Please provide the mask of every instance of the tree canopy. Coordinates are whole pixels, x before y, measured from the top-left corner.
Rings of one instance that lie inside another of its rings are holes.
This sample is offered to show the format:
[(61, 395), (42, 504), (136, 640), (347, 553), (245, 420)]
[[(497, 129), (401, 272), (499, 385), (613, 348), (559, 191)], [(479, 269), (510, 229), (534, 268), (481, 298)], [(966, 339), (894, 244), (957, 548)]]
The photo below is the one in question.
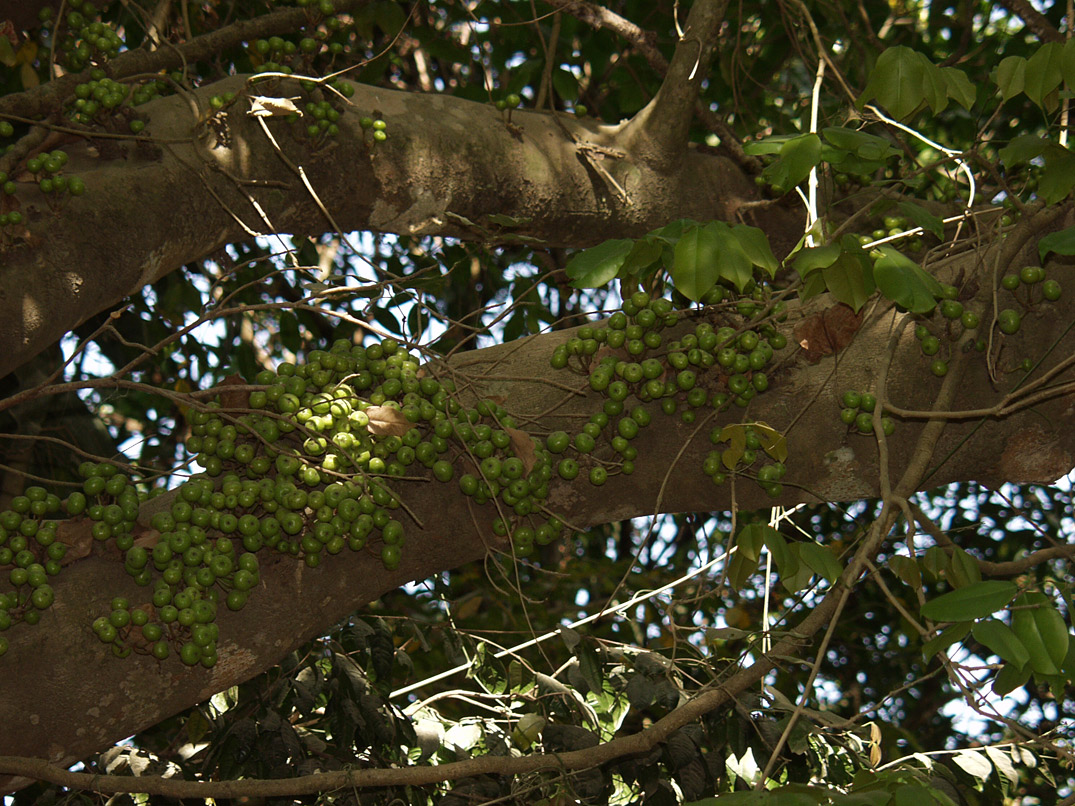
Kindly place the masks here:
[(1075, 159), (1069, 147), (1075, 24), (1064, 4), (944, 2), (581, 0), (212, 0), (155, 2), (0, 2), (0, 784), (15, 804), (242, 798), (262, 803), (971, 804), (1074, 803), (1071, 471), (1075, 466)]

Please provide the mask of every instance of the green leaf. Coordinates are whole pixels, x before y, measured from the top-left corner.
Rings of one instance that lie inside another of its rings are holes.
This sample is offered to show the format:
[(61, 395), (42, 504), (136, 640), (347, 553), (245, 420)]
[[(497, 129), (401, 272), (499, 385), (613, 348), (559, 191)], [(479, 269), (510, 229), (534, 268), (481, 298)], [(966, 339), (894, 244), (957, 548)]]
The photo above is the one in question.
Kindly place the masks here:
[(895, 46), (882, 52), (870, 74), (867, 85), (857, 103), (860, 108), (873, 98), (898, 119), (908, 118), (926, 99), (924, 86), (926, 61), (915, 51), (905, 46)]
[(1027, 683), (1033, 671), (1029, 664), (1022, 667), (1009, 663), (1003, 666), (993, 681), (992, 688), (997, 695), (1004, 696)]
[(888, 139), (857, 130), (843, 127), (829, 127), (822, 130), (821, 135), (835, 148), (851, 152), (861, 157), (873, 160), (883, 159), (900, 153)]
[(1039, 106), (1046, 108), (1046, 97), (1058, 88), (1063, 78), (1062, 68), (1063, 52), (1063, 47), (1060, 43), (1050, 42), (1044, 44), (1027, 61), (1025, 71), (1025, 82), (1024, 91), (1031, 100)]
[(1069, 89), (1075, 89), (1075, 41), (1069, 38), (1064, 44), (1061, 59), (1061, 72), (1065, 83)]
[(0, 36), (0, 63), (10, 68), (14, 66), (16, 62), (16, 57), (15, 52), (11, 43), (7, 36)]
[(1022, 667), (1029, 661), (1029, 654), (1026, 648), (1008, 625), (994, 618), (989, 618), (974, 625), (972, 632), (974, 638), (1003, 660)]
[(1010, 170), (1015, 167), (1040, 156), (1047, 146), (1047, 142), (1039, 135), (1026, 134), (1017, 136), (1010, 141), (1008, 145), (999, 150), (998, 155), (1005, 168)]
[(1026, 59), (1020, 56), (1010, 56), (1003, 59), (998, 66), (993, 78), (1000, 89), (1004, 102), (1024, 91), (1025, 83)]
[(1064, 664), (1068, 651), (1070, 637), (1063, 616), (1057, 611), (1052, 602), (1046, 600), (1037, 608), (1031, 611), (1039, 634), (1052, 661), (1058, 669)]
[(774, 135), (758, 141), (747, 142), (744, 146), (744, 152), (750, 155), (760, 156), (767, 155), (775, 155), (779, 154), (786, 143), (799, 135)]
[(1038, 193), (1047, 204), (1055, 204), (1067, 197), (1075, 185), (1075, 154), (1056, 144), (1049, 144), (1044, 151), (1044, 169), (1039, 180)]
[(923, 646), (923, 656), (926, 660), (943, 651), (953, 644), (959, 642), (970, 632), (972, 625), (970, 621), (964, 621), (952, 625), (941, 631), (938, 635), (926, 642)]
[(712, 222), (704, 228), (713, 234), (716, 240), (718, 252), (720, 256), (718, 265), (720, 278), (730, 281), (741, 293), (753, 278), (753, 265), (738, 239), (733, 233), (732, 228), (723, 222)]
[(804, 180), (821, 159), (821, 141), (817, 134), (809, 133), (794, 137), (783, 144), (780, 150), (778, 159), (766, 167), (762, 176), (776, 188), (785, 191), (789, 190)]
[(295, 314), (289, 311), (279, 313), (279, 332), (281, 344), (288, 350), (293, 353), (298, 353), (302, 350), (303, 342), (300, 332), (298, 320)]
[(756, 562), (760, 557), (762, 547), (766, 545), (768, 534), (777, 531), (766, 523), (752, 523), (743, 527), (737, 535), (736, 544), (741, 552)]
[(837, 300), (846, 304), (857, 313), (873, 294), (876, 287), (874, 277), (872, 263), (860, 247), (854, 236), (846, 235), (843, 239), (844, 249), (836, 261), (820, 271), (827, 288)]
[(936, 236), (939, 240), (943, 240), (944, 234), (944, 224), (942, 219), (932, 214), (923, 207), (912, 202), (902, 201), (897, 206), (900, 212), (905, 216), (916, 226)]
[(1001, 580), (989, 580), (975, 583), (949, 592), (927, 602), (921, 608), (922, 616), (935, 621), (954, 622), (965, 621), (989, 616), (1007, 605), (1019, 590), (1013, 582)]
[(941, 292), (939, 283), (916, 264), (896, 250), (887, 246), (880, 247), (883, 254), (874, 264), (874, 279), (882, 294), (907, 310), (915, 313), (924, 314), (932, 311)]
[(602, 691), (602, 665), (598, 655), (596, 640), (591, 636), (585, 636), (576, 653), (579, 661), (579, 671), (592, 692), (598, 692)]
[(575, 254), (568, 262), (565, 273), (572, 279), (572, 286), (578, 288), (600, 288), (616, 277), (627, 256), (634, 245), (634, 241), (627, 239), (613, 239)]
[(720, 276), (719, 264), (722, 257), (718, 238), (713, 229), (707, 226), (693, 228), (685, 232), (676, 243), (674, 254), (674, 264), (671, 272), (673, 281), (677, 289), (691, 300), (698, 301), (715, 285)]
[(815, 572), (806, 563), (801, 562), (800, 547), (806, 544), (792, 543), (787, 546), (788, 559), (780, 573), (781, 583), (788, 592), (795, 593), (806, 589), (810, 584)]
[(805, 564), (831, 584), (837, 580), (842, 572), (842, 567), (830, 548), (811, 542), (804, 542), (799, 544), (800, 557)]
[(646, 236), (636, 242), (626, 257), (620, 269), (621, 275), (630, 277), (640, 275), (660, 261), (665, 246), (661, 239), (650, 236)]
[(745, 225), (737, 225), (731, 228), (731, 233), (738, 242), (743, 252), (751, 262), (751, 264), (766, 271), (770, 277), (774, 277), (779, 264), (773, 253), (767, 237), (761, 228)]
[(922, 63), (922, 76), (923, 92), (926, 102), (934, 113), (937, 114), (947, 107), (949, 98), (948, 87), (943, 72), (935, 65), (929, 59), (925, 54), (917, 51), (917, 55)]
[(904, 555), (895, 555), (890, 557), (887, 564), (892, 572), (903, 582), (914, 590), (919, 590), (922, 586), (921, 572), (917, 561), (912, 557)]
[(981, 581), (981, 572), (976, 560), (962, 548), (957, 547), (951, 557), (948, 573), (948, 578), (954, 587), (961, 588)]
[(839, 258), (843, 251), (841, 245), (836, 243), (832, 243), (822, 246), (805, 248), (796, 255), (792, 265), (799, 274), (804, 279), (812, 272), (829, 267)]
[(947, 96), (966, 109), (970, 109), (974, 105), (977, 93), (973, 84), (964, 71), (954, 67), (942, 67), (941, 72), (947, 87)]
[(1039, 253), (1041, 259), (1051, 252), (1061, 255), (1075, 255), (1075, 225), (1058, 232), (1051, 233), (1040, 239), (1038, 243)]
[(577, 100), (579, 95), (579, 87), (577, 78), (569, 71), (562, 68), (557, 68), (552, 73), (552, 83), (556, 92), (562, 99), (573, 102)]
[(758, 567), (758, 559), (751, 558), (741, 551), (736, 551), (728, 563), (727, 577), (729, 584), (733, 590), (738, 590), (744, 587)]
[(770, 527), (764, 534), (765, 544), (771, 555), (774, 563), (782, 575), (793, 575), (798, 569), (798, 564), (789, 552), (786, 538), (775, 528)]

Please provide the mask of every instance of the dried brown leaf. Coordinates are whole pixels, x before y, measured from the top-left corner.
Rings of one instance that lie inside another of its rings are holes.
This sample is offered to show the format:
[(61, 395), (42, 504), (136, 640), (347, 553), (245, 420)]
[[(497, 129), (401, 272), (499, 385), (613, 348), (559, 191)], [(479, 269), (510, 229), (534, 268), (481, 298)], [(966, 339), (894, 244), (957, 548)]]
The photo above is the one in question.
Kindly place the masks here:
[(231, 386), (245, 386), (246, 382), (240, 375), (234, 373), (224, 378), (218, 386), (221, 405), (223, 409), (248, 408), (249, 394), (246, 390), (241, 389), (237, 390), (227, 389)]
[(369, 419), (368, 429), (370, 433), (376, 436), (402, 436), (415, 427), (404, 415), (399, 409), (383, 406), (371, 406), (365, 412)]
[(861, 325), (863, 316), (861, 312), (856, 314), (849, 306), (840, 303), (804, 320), (797, 325), (794, 332), (796, 340), (804, 351), (808, 360), (812, 363), (817, 363), (825, 356), (834, 354), (845, 348), (851, 341)]
[(529, 474), (536, 462), (536, 455), (533, 440), (528, 433), (512, 428), (507, 428), (506, 430), (510, 437), (513, 451), (516, 456), (523, 461), (524, 469), (524, 476)]

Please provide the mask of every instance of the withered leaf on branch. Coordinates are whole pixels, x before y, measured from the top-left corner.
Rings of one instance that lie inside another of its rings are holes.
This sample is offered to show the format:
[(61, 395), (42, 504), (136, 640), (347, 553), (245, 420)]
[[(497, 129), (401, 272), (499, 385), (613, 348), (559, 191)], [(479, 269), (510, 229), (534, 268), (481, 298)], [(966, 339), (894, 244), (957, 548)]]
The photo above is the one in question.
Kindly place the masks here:
[(401, 436), (405, 434), (415, 426), (405, 416), (399, 409), (383, 406), (373, 406), (364, 411), (369, 418), (368, 431), (375, 436)]
[(804, 320), (797, 325), (794, 332), (795, 338), (804, 351), (808, 360), (812, 363), (818, 363), (824, 356), (834, 354), (848, 346), (861, 325), (863, 316), (861, 312), (856, 314), (849, 306), (840, 303)]

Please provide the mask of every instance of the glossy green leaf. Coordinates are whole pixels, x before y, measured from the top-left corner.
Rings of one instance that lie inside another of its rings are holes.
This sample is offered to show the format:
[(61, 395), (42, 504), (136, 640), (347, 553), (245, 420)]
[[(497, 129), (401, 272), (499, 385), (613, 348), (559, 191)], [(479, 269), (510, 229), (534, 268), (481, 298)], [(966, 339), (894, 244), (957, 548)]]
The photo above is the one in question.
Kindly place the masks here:
[(1025, 85), (1026, 59), (1020, 56), (1009, 56), (1000, 61), (994, 75), (994, 79), (1000, 90), (1004, 102), (1024, 91)]
[(994, 679), (992, 686), (993, 691), (1000, 696), (1004, 696), (1026, 684), (1032, 674), (1032, 670), (1029, 664), (1023, 667), (1009, 663), (1003, 666)]
[(735, 235), (731, 227), (723, 222), (712, 222), (706, 225), (705, 229), (713, 233), (721, 256), (719, 263), (719, 277), (732, 283), (738, 291), (743, 292), (747, 285), (753, 278), (753, 264), (751, 259), (744, 250), (739, 239)]
[(808, 544), (790, 543), (787, 546), (787, 559), (780, 569), (780, 578), (781, 584), (789, 593), (797, 593), (808, 588), (815, 573), (813, 569), (804, 562), (800, 562), (801, 556), (800, 547)]
[(921, 572), (917, 561), (912, 557), (904, 555), (895, 555), (889, 558), (887, 565), (900, 580), (910, 587), (915, 590), (921, 589), (922, 585), (922, 581)]
[(1004, 147), (999, 150), (998, 155), (1004, 167), (1010, 170), (1019, 165), (1027, 162), (1041, 155), (1048, 144), (1041, 136), (1034, 134), (1028, 134), (1015, 137)]
[(922, 78), (923, 94), (925, 101), (935, 115), (947, 108), (949, 98), (948, 85), (942, 70), (932, 63), (925, 54), (918, 52), (918, 57), (922, 64)]
[(873, 99), (898, 119), (908, 118), (926, 99), (924, 84), (925, 65), (921, 56), (913, 49), (903, 46), (895, 46), (882, 52), (870, 74), (866, 87), (858, 100), (859, 107)]
[(634, 245), (634, 241), (627, 239), (613, 239), (575, 254), (568, 262), (565, 271), (572, 281), (572, 286), (578, 288), (600, 288), (615, 278)]
[(928, 659), (943, 651), (953, 644), (963, 640), (971, 630), (972, 626), (971, 622), (965, 621), (956, 623), (942, 630), (938, 635), (926, 642), (923, 646), (923, 657)]
[(857, 313), (874, 293), (876, 287), (872, 263), (861, 249), (853, 236), (844, 236), (844, 248), (837, 260), (820, 272), (827, 288), (834, 298), (849, 306)]
[(1043, 152), (1044, 162), (1044, 169), (1039, 180), (1038, 193), (1046, 203), (1053, 204), (1060, 202), (1067, 197), (1075, 186), (1075, 154), (1063, 147), (1055, 144), (1049, 144)]
[(1051, 659), (1058, 668), (1062, 667), (1068, 654), (1069, 642), (1070, 637), (1067, 624), (1052, 602), (1047, 601), (1032, 612), (1036, 626)]
[(966, 109), (970, 109), (974, 105), (977, 94), (975, 87), (963, 70), (949, 66), (940, 68), (947, 88), (947, 96)]
[(779, 265), (764, 231), (756, 227), (745, 225), (737, 225), (731, 228), (731, 233), (738, 242), (742, 250), (753, 266), (763, 269), (770, 277), (774, 276)]
[(763, 523), (753, 523), (745, 526), (737, 533), (736, 544), (745, 555), (756, 561), (760, 558), (761, 550), (767, 543), (769, 536), (776, 531), (773, 527)]
[(1054, 675), (1059, 673), (1059, 668), (1047, 643), (1039, 628), (1035, 610), (1043, 604), (1037, 598), (1029, 595), (1024, 595), (1019, 597), (1012, 609), (1012, 629), (1029, 652), (1029, 665), (1033, 672), (1040, 675)]
[(836, 148), (848, 151), (873, 160), (886, 158), (900, 153), (888, 139), (862, 131), (844, 127), (826, 127), (820, 133), (826, 141)]
[(720, 247), (720, 241), (714, 229), (708, 226), (697, 227), (688, 230), (679, 238), (674, 251), (674, 263), (671, 273), (676, 289), (690, 299), (698, 301), (714, 286), (721, 275), (720, 262), (726, 258)]
[(780, 148), (778, 159), (767, 166), (763, 172), (764, 178), (777, 189), (787, 192), (804, 180), (821, 159), (821, 141), (817, 134), (808, 133), (788, 139)]
[(1069, 38), (1064, 44), (1061, 56), (1061, 72), (1065, 83), (1069, 89), (1075, 89), (1075, 41)]
[(792, 264), (794, 268), (804, 280), (812, 272), (829, 267), (839, 258), (843, 251), (841, 245), (836, 243), (831, 243), (823, 246), (804, 248), (796, 254)]
[(940, 240), (944, 238), (944, 224), (942, 219), (932, 214), (921, 205), (906, 201), (901, 201), (897, 206), (898, 210), (916, 226), (932, 234)]
[(979, 582), (948, 592), (925, 603), (921, 609), (922, 616), (935, 621), (950, 622), (965, 621), (989, 616), (1007, 605), (1017, 593), (1018, 589), (1014, 583), (1003, 580), (989, 580)]
[(785, 537), (775, 528), (765, 530), (764, 537), (765, 544), (772, 557), (774, 563), (782, 575), (795, 573), (798, 569), (797, 557), (793, 558), (788, 549), (788, 543)]
[(1075, 225), (1063, 230), (1049, 234), (1040, 239), (1038, 243), (1039, 258), (1044, 259), (1046, 255), (1052, 252), (1061, 255), (1075, 255)]
[(948, 578), (954, 587), (961, 588), (981, 581), (981, 572), (977, 562), (970, 554), (960, 547), (956, 547), (951, 556), (948, 572)]
[(646, 274), (647, 270), (656, 265), (661, 258), (665, 246), (661, 240), (647, 235), (636, 242), (626, 257), (620, 269), (622, 276), (632, 277)]
[(573, 73), (562, 68), (558, 68), (552, 71), (552, 84), (557, 93), (562, 99), (573, 102), (578, 100), (579, 94), (579, 89), (578, 80)]
[(1008, 625), (994, 618), (990, 618), (975, 624), (972, 633), (973, 637), (1002, 659), (1021, 667), (1029, 661), (1029, 654), (1026, 648)]
[(763, 139), (749, 142), (743, 145), (745, 153), (755, 156), (774, 155), (779, 154), (786, 143), (799, 135), (774, 135)]
[(916, 313), (923, 314), (932, 311), (941, 292), (938, 282), (913, 262), (896, 250), (884, 245), (881, 249), (883, 254), (874, 264), (874, 279), (881, 293), (907, 310)]
[(1047, 96), (1058, 88), (1063, 79), (1062, 66), (1062, 52), (1063, 46), (1058, 43), (1050, 42), (1042, 45), (1027, 61), (1025, 72), (1024, 92), (1036, 104), (1048, 109)]
[(810, 542), (799, 543), (799, 552), (801, 560), (815, 572), (831, 584), (837, 580), (842, 572), (842, 566), (829, 547)]

